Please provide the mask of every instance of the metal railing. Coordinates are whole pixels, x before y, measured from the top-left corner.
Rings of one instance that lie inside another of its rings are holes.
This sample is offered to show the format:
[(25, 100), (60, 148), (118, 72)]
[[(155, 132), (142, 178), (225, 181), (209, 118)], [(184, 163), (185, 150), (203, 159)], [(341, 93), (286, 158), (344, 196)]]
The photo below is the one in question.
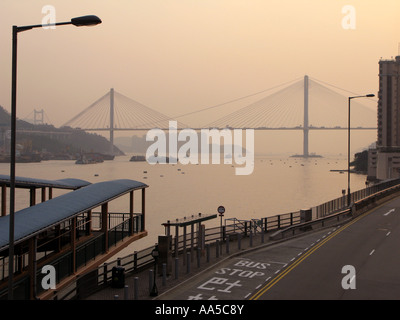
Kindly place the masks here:
[(341, 221), (349, 219), (351, 216), (351, 209), (345, 209), (345, 210), (320, 218), (315, 219), (307, 222), (297, 223), (299, 224), (294, 224), (283, 229), (280, 229), (269, 236), (270, 240), (275, 240), (282, 239), (286, 237), (286, 235), (293, 236), (313, 229), (317, 226), (321, 227), (325, 227), (339, 223)]
[[(337, 198), (316, 206), (312, 208), (313, 215), (315, 218), (319, 218), (324, 217), (333, 213), (343, 210), (348, 207), (347, 202), (347, 195), (344, 195), (338, 198)], [(350, 199), (350, 203), (353, 203), (368, 197), (381, 191), (392, 187), (400, 184), (400, 179), (391, 179), (393, 180), (384, 181), (362, 189), (356, 191), (351, 193)]]

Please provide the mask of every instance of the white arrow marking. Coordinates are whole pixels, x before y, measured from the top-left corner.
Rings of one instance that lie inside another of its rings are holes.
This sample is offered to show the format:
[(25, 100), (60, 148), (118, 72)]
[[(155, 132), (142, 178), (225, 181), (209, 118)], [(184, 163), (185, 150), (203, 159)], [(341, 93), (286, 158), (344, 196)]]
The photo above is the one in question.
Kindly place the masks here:
[(386, 213), (383, 215), (386, 216), (390, 214), (390, 213), (395, 211), (395, 209), (392, 209), (390, 210)]

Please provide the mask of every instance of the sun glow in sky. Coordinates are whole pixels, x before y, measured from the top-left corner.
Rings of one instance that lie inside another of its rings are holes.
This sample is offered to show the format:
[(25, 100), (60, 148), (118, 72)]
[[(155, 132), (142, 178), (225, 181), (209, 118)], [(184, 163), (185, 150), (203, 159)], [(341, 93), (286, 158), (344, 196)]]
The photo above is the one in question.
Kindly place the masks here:
[[(378, 93), (378, 62), (380, 58), (389, 59), (399, 54), (400, 32), (400, 2), (396, 0), (205, 0), (91, 0), (81, 1), (1, 0), (0, 5), (0, 104), (9, 111), (11, 102), (11, 25), (40, 24), (45, 16), (41, 9), (46, 5), (54, 6), (57, 22), (68, 21), (73, 17), (91, 14), (99, 16), (104, 23), (94, 27), (59, 26), (54, 30), (37, 29), (20, 33), (18, 40), (18, 117), (23, 118), (36, 109), (43, 109), (54, 126), (60, 126), (107, 92), (111, 88), (158, 111), (171, 116), (178, 115), (201, 109), (254, 93), (303, 76), (307, 75), (356, 93)], [(350, 4), (355, 10), (355, 29), (343, 29), (343, 20), (346, 15), (341, 9)]]

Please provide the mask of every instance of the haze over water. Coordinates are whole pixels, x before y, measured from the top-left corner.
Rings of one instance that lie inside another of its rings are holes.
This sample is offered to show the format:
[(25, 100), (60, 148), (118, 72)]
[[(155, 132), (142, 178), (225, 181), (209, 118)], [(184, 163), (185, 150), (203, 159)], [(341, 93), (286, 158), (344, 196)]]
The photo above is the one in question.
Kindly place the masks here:
[[(157, 242), (157, 237), (164, 234), (162, 223), (195, 214), (216, 214), (218, 206), (223, 205), (226, 210), (224, 218), (255, 219), (306, 209), (341, 196), (342, 189), (347, 189), (347, 175), (329, 171), (347, 169), (347, 156), (332, 155), (322, 158), (292, 158), (287, 155), (278, 155), (255, 158), (253, 174), (246, 176), (237, 176), (232, 165), (186, 165), (178, 164), (150, 165), (146, 162), (129, 162), (130, 156), (126, 155), (98, 164), (76, 165), (74, 161), (43, 161), (39, 163), (17, 163), (17, 176), (47, 179), (77, 178), (86, 180), (92, 183), (116, 179), (131, 179), (140, 181), (149, 185), (146, 191), (146, 227), (148, 236), (132, 244), (117, 256), (125, 256), (133, 252), (150, 246)], [(128, 195), (110, 203), (110, 211), (129, 212)], [(16, 206), (18, 211), (29, 205), (29, 191), (18, 189)], [(365, 187), (365, 175), (351, 174), (351, 191), (359, 190)], [(205, 221), (206, 228), (220, 225), (220, 219)], [(0, 167), (0, 174), (9, 174), (9, 165), (1, 162)], [(135, 199), (135, 210), (140, 211), (140, 193), (137, 191)], [(61, 194), (65, 191), (53, 190), (53, 197)], [(37, 199), (41, 199), (38, 191)]]

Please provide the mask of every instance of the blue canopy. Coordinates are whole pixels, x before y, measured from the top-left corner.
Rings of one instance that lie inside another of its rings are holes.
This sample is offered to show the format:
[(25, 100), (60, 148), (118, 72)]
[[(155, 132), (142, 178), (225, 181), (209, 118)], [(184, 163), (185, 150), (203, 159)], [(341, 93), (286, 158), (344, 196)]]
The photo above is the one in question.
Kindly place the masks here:
[[(49, 180), (32, 178), (24, 177), (15, 177), (15, 183), (16, 187), (22, 188), (41, 187), (48, 187), (64, 189), (77, 189), (90, 184), (90, 182), (84, 180), (78, 179), (74, 179), (70, 178), (57, 180)], [(4, 184), (9, 185), (10, 183), (10, 175), (0, 175), (0, 184)]]
[[(72, 192), (62, 195), (42, 203), (21, 210), (15, 213), (14, 220), (15, 229), (14, 234), (15, 243), (20, 242), (62, 222), (82, 213), (86, 212), (134, 190), (147, 188), (147, 185), (137, 181), (125, 179), (101, 182), (89, 185)], [(0, 250), (7, 249), (9, 242), (9, 215), (0, 217)]]

